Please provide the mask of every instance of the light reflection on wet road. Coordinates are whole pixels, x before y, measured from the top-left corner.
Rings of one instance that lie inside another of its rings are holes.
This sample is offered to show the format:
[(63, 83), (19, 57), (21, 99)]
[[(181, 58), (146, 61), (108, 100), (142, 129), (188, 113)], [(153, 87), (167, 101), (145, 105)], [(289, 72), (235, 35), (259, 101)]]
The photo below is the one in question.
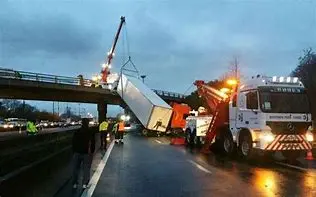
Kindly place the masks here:
[[(267, 160), (261, 159), (249, 162), (241, 161), (237, 158), (231, 158), (219, 156), (212, 154), (207, 155), (199, 153), (198, 150), (187, 148), (180, 146), (173, 147), (186, 155), (194, 157), (197, 162), (206, 168), (209, 167), (215, 168), (241, 180), (257, 191), (258, 196), (270, 197), (275, 196), (305, 196), (316, 197), (316, 161), (309, 161), (299, 160), (303, 162), (297, 162), (296, 165), (302, 167), (309, 167), (302, 170), (296, 169), (290, 167), (277, 164), (275, 160)], [(166, 146), (169, 140), (160, 138), (160, 142), (165, 142)]]

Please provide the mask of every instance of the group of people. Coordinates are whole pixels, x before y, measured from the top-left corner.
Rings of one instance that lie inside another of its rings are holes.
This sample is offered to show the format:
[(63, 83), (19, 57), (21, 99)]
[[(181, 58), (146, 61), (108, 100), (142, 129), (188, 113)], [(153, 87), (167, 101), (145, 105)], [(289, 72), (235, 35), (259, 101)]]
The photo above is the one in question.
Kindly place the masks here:
[[(73, 138), (72, 144), (74, 156), (73, 157), (74, 162), (73, 171), (73, 187), (75, 190), (78, 186), (78, 180), (81, 167), (81, 163), (83, 166), (83, 189), (87, 188), (89, 183), (90, 175), (90, 170), (93, 158), (93, 155), (95, 151), (95, 135), (96, 131), (92, 128), (89, 128), (89, 120), (86, 118), (82, 118), (82, 127), (74, 133)], [(103, 120), (99, 125), (100, 138), (101, 144), (100, 149), (105, 150), (107, 149), (107, 137), (111, 138), (111, 134), (115, 134), (115, 142), (116, 144), (120, 143), (123, 144), (124, 130), (124, 122), (120, 121), (114, 124), (107, 120)]]
[(120, 143), (123, 144), (124, 130), (124, 122), (122, 121), (117, 122), (113, 125), (111, 126), (109, 122), (106, 120), (99, 125), (99, 129), (101, 140), (101, 149), (103, 149), (105, 150), (107, 146), (107, 138), (111, 136), (111, 134), (114, 134), (115, 136), (115, 142), (116, 144)]

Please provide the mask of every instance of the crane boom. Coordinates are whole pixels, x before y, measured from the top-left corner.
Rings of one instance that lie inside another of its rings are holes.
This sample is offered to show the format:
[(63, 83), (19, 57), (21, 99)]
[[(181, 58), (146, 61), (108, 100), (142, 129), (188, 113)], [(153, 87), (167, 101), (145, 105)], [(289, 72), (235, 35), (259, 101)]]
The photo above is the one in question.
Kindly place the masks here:
[(123, 24), (125, 24), (125, 17), (123, 16), (121, 16), (120, 21), (120, 23), (114, 39), (113, 44), (110, 50), (107, 55), (107, 61), (105, 65), (103, 67), (101, 71), (102, 79), (102, 81), (106, 83), (107, 81), (107, 77), (109, 73), (110, 75), (110, 67), (112, 60), (114, 56), (114, 54), (119, 37)]

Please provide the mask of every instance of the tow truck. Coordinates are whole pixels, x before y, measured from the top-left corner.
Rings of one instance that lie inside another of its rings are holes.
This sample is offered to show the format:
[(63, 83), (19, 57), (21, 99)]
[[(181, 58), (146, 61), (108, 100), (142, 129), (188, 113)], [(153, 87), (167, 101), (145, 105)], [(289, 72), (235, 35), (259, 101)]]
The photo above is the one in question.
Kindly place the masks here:
[[(248, 159), (254, 156), (258, 151), (268, 155), (280, 151), (287, 160), (295, 160), (303, 152), (311, 151), (314, 138), (312, 128), (312, 121), (309, 103), (305, 88), (298, 78), (294, 77), (270, 77), (258, 75), (244, 82), (236, 80), (229, 80), (230, 88), (226, 88), (221, 91), (208, 85), (203, 81), (195, 81), (198, 90), (198, 94), (205, 100), (209, 108), (213, 111), (211, 120), (208, 124), (208, 128), (203, 140), (202, 152), (209, 152), (211, 145), (218, 147), (225, 154), (230, 155), (237, 151), (242, 158)], [(198, 130), (197, 120), (192, 124), (189, 118), (187, 120), (186, 130), (187, 134), (191, 134)], [(196, 120), (204, 119), (206, 117), (198, 116)]]

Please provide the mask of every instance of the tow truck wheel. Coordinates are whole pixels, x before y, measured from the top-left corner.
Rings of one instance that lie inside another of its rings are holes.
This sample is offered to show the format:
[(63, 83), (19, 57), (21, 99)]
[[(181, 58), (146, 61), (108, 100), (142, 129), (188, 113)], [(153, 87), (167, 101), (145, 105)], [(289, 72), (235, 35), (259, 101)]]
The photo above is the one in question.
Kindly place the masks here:
[(242, 131), (240, 136), (239, 151), (240, 156), (245, 159), (249, 159), (251, 157), (252, 149), (252, 139), (248, 131)]
[(199, 136), (194, 135), (194, 145), (199, 148), (200, 146), (201, 148), (201, 141)]
[(229, 155), (233, 153), (234, 149), (234, 143), (231, 135), (227, 134), (224, 135), (223, 144), (223, 149), (225, 154)]
[(220, 143), (219, 144), (220, 147), (219, 148), (223, 154), (227, 155), (231, 155), (233, 153), (235, 146), (232, 136), (228, 128), (224, 128), (221, 130), (221, 134), (219, 140)]
[(186, 145), (189, 145), (190, 143), (190, 135), (191, 131), (188, 127), (185, 131), (185, 137)]

